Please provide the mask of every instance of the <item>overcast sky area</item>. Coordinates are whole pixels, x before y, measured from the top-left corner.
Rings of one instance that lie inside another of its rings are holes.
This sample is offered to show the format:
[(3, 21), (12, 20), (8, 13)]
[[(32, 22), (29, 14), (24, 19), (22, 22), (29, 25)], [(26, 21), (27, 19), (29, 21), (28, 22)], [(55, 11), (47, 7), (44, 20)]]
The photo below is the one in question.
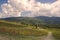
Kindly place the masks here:
[(60, 17), (60, 0), (0, 0), (0, 18), (13, 17), (19, 17), (23, 16), (24, 17), (32, 17), (39, 16), (43, 16), (56, 17)]

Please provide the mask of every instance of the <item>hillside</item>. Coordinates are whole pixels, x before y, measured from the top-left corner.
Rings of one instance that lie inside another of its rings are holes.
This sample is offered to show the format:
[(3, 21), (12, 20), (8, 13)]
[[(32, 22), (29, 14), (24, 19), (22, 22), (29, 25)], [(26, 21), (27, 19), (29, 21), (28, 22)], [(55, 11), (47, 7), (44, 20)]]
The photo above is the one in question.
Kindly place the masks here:
[(9, 18), (0, 19), (3, 20), (11, 22), (21, 23), (27, 25), (36, 26), (45, 25), (47, 23), (45, 23), (41, 20), (35, 18), (27, 17), (13, 17)]
[(42, 23), (46, 22), (44, 23), (54, 24), (52, 23), (56, 24), (60, 24), (60, 17), (52, 17), (42, 16), (39, 16), (35, 17), (13, 17), (5, 18), (1, 18), (1, 19), (9, 21), (21, 22), (25, 21), (23, 22), (27, 21), (26, 22), (28, 21), (29, 23), (30, 21), (33, 22), (37, 22)]
[[(23, 24), (19, 22), (20, 23), (10, 21), (2, 20), (0, 20), (0, 36), (1, 40), (3, 39), (3, 40), (14, 40), (12, 39), (16, 40), (22, 40), (20, 39), (24, 40), (28, 40), (28, 39), (32, 40), (33, 39), (37, 40), (38, 38), (36, 37), (45, 36), (46, 36), (48, 32), (46, 29), (40, 28), (35, 28), (35, 26)], [(44, 30), (39, 30), (42, 29)], [(1, 37), (2, 35), (3, 37)], [(31, 37), (30, 38), (30, 36), (31, 36)], [(11, 39), (11, 37), (12, 37), (12, 38)], [(32, 39), (32, 37), (33, 37), (33, 38)], [(7, 38), (8, 38), (9, 39), (7, 39)], [(17, 38), (18, 39), (16, 39), (16, 38)], [(35, 39), (35, 38), (36, 38), (37, 39)], [(39, 37), (39, 39), (40, 39), (40, 38)], [(3, 38), (4, 37), (4, 39)]]
[(41, 16), (37, 16), (39, 17), (35, 17), (35, 18), (42, 20), (47, 23), (52, 24), (60, 24), (60, 17), (53, 17)]
[[(56, 39), (56, 40), (60, 40), (60, 24), (57, 23), (57, 24), (54, 24), (52, 23), (52, 24), (48, 23), (49, 22), (49, 20), (47, 20), (48, 22), (45, 22), (44, 20), (40, 19), (40, 17), (37, 18), (30, 18), (30, 17), (11, 17), (11, 18), (4, 18), (4, 19), (0, 19), (0, 38), (2, 36), (5, 37), (5, 38), (8, 37), (9, 39), (8, 40), (13, 40), (14, 39), (14, 40), (21, 40), (22, 39), (22, 40), (28, 40), (29, 39), (29, 40), (40, 40), (42, 36), (42, 40), (44, 39), (44, 40), (49, 39), (52, 40), (50, 39), (50, 36), (51, 38), (54, 37), (54, 39)], [(51, 36), (53, 36), (51, 37)], [(50, 33), (51, 32), (51, 33)], [(11, 38), (12, 37), (12, 38)]]
[(39, 16), (37, 17), (16, 17), (4, 18), (0, 20), (3, 20), (12, 22), (21, 23), (27, 25), (35, 26), (42, 27), (54, 27), (58, 28), (59, 27), (60, 29), (60, 17), (49, 17), (43, 16)]

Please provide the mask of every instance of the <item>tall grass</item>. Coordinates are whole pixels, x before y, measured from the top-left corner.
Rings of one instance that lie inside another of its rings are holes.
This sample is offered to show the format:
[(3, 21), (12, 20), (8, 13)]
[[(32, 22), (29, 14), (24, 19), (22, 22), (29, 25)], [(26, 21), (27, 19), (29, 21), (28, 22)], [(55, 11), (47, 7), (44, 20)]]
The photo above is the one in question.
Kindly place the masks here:
[(12, 22), (2, 21), (0, 23), (0, 33), (8, 34), (13, 35), (19, 35), (32, 36), (40, 36), (47, 35), (47, 32), (43, 30), (42, 32), (42, 30), (34, 29), (33, 30), (33, 26), (29, 26), (22, 24)]
[(56, 40), (60, 40), (60, 28), (49, 28), (52, 32), (55, 39)]

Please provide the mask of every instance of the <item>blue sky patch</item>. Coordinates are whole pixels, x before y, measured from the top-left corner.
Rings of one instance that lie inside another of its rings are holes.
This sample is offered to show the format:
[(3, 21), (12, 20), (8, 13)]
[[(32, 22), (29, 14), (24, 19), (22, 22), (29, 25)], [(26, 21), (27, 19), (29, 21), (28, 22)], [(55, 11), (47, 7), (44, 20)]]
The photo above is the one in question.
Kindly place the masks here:
[(0, 0), (0, 5), (4, 3), (7, 3), (7, 0)]
[(58, 0), (35, 0), (42, 3), (52, 3)]
[(1, 5), (5, 3), (7, 3), (8, 0), (0, 0), (0, 12), (1, 10)]

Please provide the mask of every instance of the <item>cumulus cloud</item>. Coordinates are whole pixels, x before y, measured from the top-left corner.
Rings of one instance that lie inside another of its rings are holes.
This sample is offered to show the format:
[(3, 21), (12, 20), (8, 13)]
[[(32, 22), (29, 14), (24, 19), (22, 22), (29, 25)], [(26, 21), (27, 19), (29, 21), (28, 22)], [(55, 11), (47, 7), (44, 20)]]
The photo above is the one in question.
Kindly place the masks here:
[[(0, 7), (2, 7), (2, 13), (0, 13), (0, 17), (14, 17), (25, 16), (29, 17), (40, 16), (51, 16), (51, 17), (55, 16), (60, 17), (60, 0), (58, 0), (50, 4), (48, 3), (44, 3), (46, 4), (39, 2), (38, 2), (35, 0), (8, 0), (8, 3), (4, 4)], [(26, 12), (25, 14), (21, 12)], [(30, 10), (30, 13), (27, 12), (29, 12)], [(22, 15), (23, 14), (25, 15)]]

